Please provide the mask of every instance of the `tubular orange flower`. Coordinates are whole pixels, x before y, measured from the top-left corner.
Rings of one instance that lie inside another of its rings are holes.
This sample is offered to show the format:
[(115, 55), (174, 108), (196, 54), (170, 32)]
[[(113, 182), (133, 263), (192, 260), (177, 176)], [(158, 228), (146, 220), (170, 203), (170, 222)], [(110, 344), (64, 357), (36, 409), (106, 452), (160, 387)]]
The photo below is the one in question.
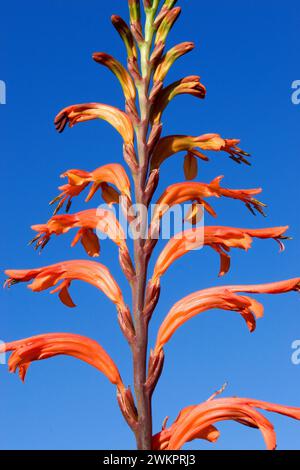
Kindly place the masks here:
[(8, 361), (9, 370), (14, 373), (18, 368), (20, 379), (24, 382), (26, 374), (31, 362), (45, 359), (61, 355), (66, 355), (75, 357), (89, 364), (97, 369), (101, 372), (122, 392), (125, 388), (120, 376), (117, 366), (111, 358), (101, 346), (95, 341), (87, 337), (75, 334), (63, 333), (52, 333), (39, 335), (16, 341), (6, 343), (0, 345), (0, 353), (13, 351)]
[[(152, 450), (167, 450), (168, 448), (169, 442), (177, 426), (183, 419), (187, 415), (194, 409), (194, 406), (190, 406), (185, 408), (181, 411), (176, 419), (172, 425), (168, 428), (163, 428), (162, 431), (153, 436), (152, 441)], [(207, 428), (202, 430), (199, 434), (195, 435), (192, 440), (197, 439), (203, 439), (213, 443), (217, 441), (220, 434), (218, 430), (213, 426), (208, 426)]]
[[(72, 281), (77, 280), (82, 280), (98, 288), (117, 306), (118, 310), (123, 311), (127, 310), (120, 288), (108, 269), (103, 265), (94, 261), (84, 260), (73, 260), (71, 261), (66, 261), (44, 267), (22, 270), (6, 270), (5, 274), (9, 277), (5, 284), (8, 287), (20, 282), (34, 281), (28, 287), (35, 292), (39, 292), (54, 287), (51, 293), (59, 292), (59, 298), (64, 304), (70, 307), (75, 307), (68, 290)], [(61, 281), (59, 286), (56, 285)]]
[(131, 188), (129, 179), (125, 170), (121, 164), (106, 164), (91, 172), (75, 169), (68, 170), (61, 175), (61, 177), (68, 177), (68, 182), (66, 185), (60, 186), (61, 193), (50, 202), (51, 205), (58, 202), (55, 212), (56, 214), (66, 201), (67, 203), (66, 207), (67, 213), (70, 208), (73, 197), (79, 195), (91, 182), (92, 185), (86, 198), (86, 202), (92, 198), (98, 189), (101, 189), (103, 199), (109, 204), (119, 202), (119, 196), (117, 192), (107, 184), (112, 184), (116, 186), (122, 195), (126, 196), (130, 202), (131, 200)]
[(280, 294), (293, 291), (300, 292), (300, 278), (294, 278), (289, 280), (257, 285), (235, 285), (223, 286), (206, 289), (195, 292), (185, 297), (176, 303), (168, 313), (160, 327), (157, 337), (154, 353), (156, 357), (163, 347), (173, 335), (178, 328), (190, 319), (197, 315), (209, 310), (216, 308), (228, 311), (235, 311), (241, 314), (251, 332), (255, 330), (256, 324), (255, 318), (262, 318), (264, 310), (262, 305), (254, 299), (247, 296), (239, 296), (234, 294), (239, 293), (270, 294)]
[[(52, 217), (46, 224), (33, 225), (31, 228), (39, 234), (31, 241), (36, 243), (35, 247), (43, 249), (53, 234), (58, 235), (66, 233), (73, 228), (79, 228), (79, 231), (71, 245), (72, 246), (80, 240), (84, 246), (87, 252), (91, 256), (98, 256), (100, 251), (99, 240), (93, 231), (98, 230), (104, 233), (121, 248), (127, 249), (124, 232), (114, 214), (110, 210), (100, 209), (91, 209), (72, 214), (57, 215)], [(92, 239), (92, 245), (89, 244), (89, 239)]]
[(285, 249), (281, 241), (288, 238), (283, 234), (288, 230), (289, 226), (258, 229), (239, 228), (216, 226), (208, 226), (189, 229), (177, 234), (172, 238), (168, 242), (160, 254), (156, 263), (152, 279), (154, 283), (162, 276), (174, 261), (178, 259), (191, 250), (196, 249), (202, 246), (209, 246), (220, 254), (221, 263), (219, 275), (221, 276), (227, 273), (230, 267), (230, 257), (227, 252), (232, 248), (238, 248), (248, 250), (252, 244), (253, 238), (268, 239), (273, 239), (279, 242), (281, 250)]
[(183, 151), (188, 151), (197, 157), (203, 160), (208, 160), (208, 158), (196, 149), (215, 151), (223, 151), (229, 154), (230, 158), (239, 163), (243, 162), (249, 164), (245, 157), (250, 155), (236, 145), (241, 141), (237, 139), (224, 139), (218, 134), (206, 134), (196, 137), (184, 135), (173, 135), (162, 138), (158, 144), (151, 160), (151, 169), (158, 168), (168, 158), (176, 153)]
[(122, 136), (125, 144), (132, 144), (134, 140), (134, 130), (130, 119), (125, 113), (118, 109), (109, 105), (98, 103), (87, 103), (83, 104), (73, 105), (63, 109), (56, 117), (54, 121), (57, 130), (61, 133), (69, 122), (69, 127), (73, 127), (76, 123), (97, 119), (101, 119), (105, 120), (113, 126)]
[(184, 42), (175, 46), (166, 53), (164, 57), (160, 61), (155, 71), (153, 78), (154, 82), (161, 82), (164, 80), (173, 64), (176, 60), (189, 52), (194, 49), (195, 46), (193, 42)]
[(153, 215), (150, 229), (150, 233), (157, 228), (159, 221), (168, 210), (174, 205), (183, 203), (187, 201), (191, 201), (203, 204), (205, 208), (211, 215), (216, 216), (216, 214), (212, 207), (205, 201), (205, 198), (212, 197), (226, 197), (239, 200), (245, 203), (246, 206), (253, 214), (255, 209), (256, 210), (264, 215), (262, 208), (265, 205), (252, 196), (259, 194), (262, 190), (259, 188), (246, 190), (242, 189), (234, 190), (223, 188), (220, 185), (223, 176), (219, 176), (210, 183), (187, 182), (174, 184), (167, 188), (157, 202)]
[(151, 111), (151, 120), (153, 124), (157, 124), (160, 122), (162, 114), (165, 109), (174, 97), (184, 94), (188, 94), (193, 96), (197, 98), (204, 99), (206, 94), (206, 90), (205, 86), (201, 84), (199, 76), (189, 76), (175, 82), (163, 89), (158, 93)]
[(113, 74), (117, 77), (122, 87), (125, 97), (126, 101), (130, 102), (135, 100), (136, 94), (136, 90), (132, 79), (127, 71), (119, 61), (112, 56), (105, 53), (98, 52), (93, 54), (93, 58), (96, 62), (105, 66), (109, 68)]
[(276, 447), (276, 437), (273, 426), (263, 415), (256, 410), (256, 408), (278, 413), (299, 420), (300, 418), (300, 408), (295, 408), (263, 402), (256, 400), (236, 398), (220, 398), (214, 400), (205, 402), (199, 405), (190, 408), (177, 423), (173, 431), (167, 447), (168, 450), (180, 450), (185, 443), (197, 438), (198, 434), (211, 425), (213, 425), (217, 422), (227, 420), (234, 420), (244, 425), (257, 428), (261, 431), (268, 449), (273, 451)]

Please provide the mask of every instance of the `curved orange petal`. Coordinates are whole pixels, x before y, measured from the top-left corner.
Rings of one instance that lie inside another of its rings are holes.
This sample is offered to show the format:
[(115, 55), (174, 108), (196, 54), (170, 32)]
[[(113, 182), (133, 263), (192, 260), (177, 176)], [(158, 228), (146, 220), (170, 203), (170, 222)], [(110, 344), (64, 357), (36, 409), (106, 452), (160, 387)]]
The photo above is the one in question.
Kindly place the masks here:
[(105, 104), (97, 103), (85, 103), (83, 104), (73, 105), (65, 108), (59, 112), (54, 121), (56, 128), (59, 132), (63, 132), (67, 124), (71, 127), (78, 123), (96, 119), (101, 119), (105, 120), (113, 126), (120, 134), (126, 144), (132, 144), (134, 140), (134, 130), (131, 121), (127, 115), (119, 109)]
[(166, 449), (171, 450), (179, 450), (187, 442), (196, 438), (197, 435), (209, 426), (221, 421), (228, 420), (234, 420), (246, 425), (250, 424), (260, 429), (264, 438), (266, 445), (269, 450), (274, 450), (276, 447), (276, 437), (273, 426), (262, 414), (250, 406), (237, 403), (229, 403), (224, 399), (217, 399), (194, 407), (194, 409), (178, 423)]
[(242, 201), (251, 212), (257, 211), (263, 214), (262, 207), (265, 205), (252, 196), (259, 194), (262, 190), (259, 188), (246, 190), (242, 189), (233, 190), (221, 187), (220, 182), (224, 176), (219, 176), (210, 183), (187, 182), (174, 184), (168, 187), (157, 201), (152, 220), (150, 225), (155, 227), (163, 216), (172, 206), (189, 201), (197, 202), (200, 204), (204, 204), (206, 209), (215, 216), (214, 212), (206, 203), (205, 199), (209, 197), (226, 197)]
[[(129, 202), (131, 201), (131, 187), (129, 179), (125, 170), (121, 164), (111, 164), (103, 165), (95, 170), (88, 172), (83, 170), (75, 169), (68, 170), (61, 175), (61, 177), (68, 177), (68, 184), (59, 187), (61, 193), (50, 202), (51, 205), (57, 202), (59, 203), (55, 211), (56, 214), (67, 200), (67, 213), (71, 205), (72, 198), (80, 194), (88, 186), (92, 184), (90, 191), (86, 199), (87, 202), (93, 197), (96, 191), (100, 188), (102, 188), (102, 194), (109, 188), (108, 183), (117, 187), (121, 194), (127, 197)], [(116, 202), (119, 202), (119, 196), (118, 194)]]
[[(151, 159), (151, 169), (159, 168), (162, 163), (168, 158), (176, 153), (183, 151), (194, 151), (197, 149), (220, 152), (221, 151), (228, 153), (231, 158), (239, 163), (250, 163), (244, 158), (249, 156), (249, 154), (238, 147), (239, 139), (224, 139), (219, 134), (213, 133), (193, 137), (186, 135), (172, 135), (161, 138)], [(201, 153), (198, 158), (202, 158)], [(198, 156), (196, 150), (195, 155)]]
[[(105, 234), (120, 247), (127, 249), (125, 238), (125, 234), (117, 219), (112, 211), (101, 208), (96, 209), (91, 209), (72, 214), (57, 215), (48, 220), (46, 224), (33, 225), (31, 228), (39, 234), (31, 241), (37, 245), (35, 245), (36, 249), (40, 248), (42, 249), (49, 240), (52, 235), (60, 235), (69, 232), (71, 229), (76, 228), (87, 230), (98, 231)], [(82, 237), (82, 233), (79, 233), (72, 245), (72, 246)]]
[(66, 355), (75, 357), (91, 365), (96, 368), (101, 372), (114, 384), (122, 391), (124, 387), (117, 367), (111, 358), (97, 342), (89, 338), (75, 334), (63, 333), (51, 333), (47, 334), (39, 335), (20, 340), (7, 343), (0, 345), (0, 352), (12, 351), (8, 364), (10, 372), (15, 372), (18, 368), (20, 377), (23, 381), (28, 368), (31, 362), (53, 357), (59, 355)]
[[(68, 281), (69, 283), (74, 280), (82, 280), (98, 288), (117, 306), (120, 311), (127, 311), (120, 288), (107, 267), (94, 261), (84, 260), (74, 260), (70, 261), (66, 261), (32, 270), (6, 270), (5, 274), (10, 278), (6, 281), (6, 285), (10, 286), (18, 282), (27, 282), (33, 279), (33, 282), (28, 286), (32, 291), (37, 292), (56, 286), (61, 281)], [(65, 288), (64, 282), (60, 287)]]
[[(288, 230), (289, 226), (279, 227), (274, 227), (263, 229), (253, 229), (216, 226), (208, 226), (189, 229), (177, 234), (172, 238), (169, 241), (161, 252), (155, 265), (152, 281), (155, 282), (163, 275), (173, 262), (181, 257), (188, 252), (203, 246), (210, 246), (220, 253), (223, 262), (230, 257), (224, 251), (228, 251), (232, 248), (238, 248), (248, 250), (252, 244), (253, 238), (282, 240), (286, 238), (283, 234)], [(224, 264), (221, 268), (220, 274), (224, 274), (228, 270)]]
[(259, 294), (257, 293), (274, 294), (285, 293), (293, 291), (300, 291), (300, 278), (295, 278), (286, 281), (282, 281), (274, 283), (257, 285), (232, 285), (209, 288), (195, 292), (187, 296), (175, 303), (163, 321), (158, 332), (154, 353), (158, 355), (160, 351), (169, 340), (178, 328), (191, 318), (205, 311), (215, 308), (219, 308), (225, 310), (237, 311), (242, 315), (251, 331), (255, 328), (255, 318), (259, 318), (263, 316), (263, 307), (259, 302), (246, 296), (236, 295), (238, 293), (250, 293)]

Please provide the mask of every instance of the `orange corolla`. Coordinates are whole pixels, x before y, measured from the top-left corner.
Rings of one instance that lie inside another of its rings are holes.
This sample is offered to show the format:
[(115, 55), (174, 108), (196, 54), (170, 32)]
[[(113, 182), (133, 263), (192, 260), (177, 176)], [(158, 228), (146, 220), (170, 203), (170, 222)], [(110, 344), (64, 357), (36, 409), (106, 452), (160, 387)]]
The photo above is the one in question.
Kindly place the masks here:
[(98, 342), (87, 337), (75, 334), (63, 333), (52, 333), (34, 336), (24, 339), (6, 343), (0, 345), (0, 353), (13, 351), (8, 361), (9, 370), (14, 373), (18, 369), (21, 380), (24, 381), (28, 368), (33, 361), (41, 360), (60, 355), (66, 355), (75, 357), (93, 366), (101, 372), (114, 384), (121, 390), (125, 388), (122, 381), (117, 367), (115, 363)]
[[(295, 419), (300, 420), (300, 408), (284, 406), (245, 398), (237, 398), (220, 398), (207, 401), (201, 404), (189, 407), (183, 410), (175, 422), (171, 427), (168, 435), (165, 430), (153, 437), (153, 445), (155, 449), (174, 450), (178, 450), (182, 448), (185, 443), (198, 438), (201, 433), (206, 432), (212, 426), (218, 422), (223, 421), (232, 420), (249, 427), (260, 429), (264, 438), (267, 449), (272, 450), (276, 449), (276, 436), (273, 425), (256, 409), (262, 409), (267, 411), (281, 414)], [(218, 436), (215, 430), (216, 439)]]
[(252, 244), (253, 238), (268, 239), (273, 239), (279, 242), (281, 251), (284, 247), (281, 241), (289, 238), (283, 235), (288, 230), (289, 226), (258, 229), (252, 229), (217, 226), (208, 226), (189, 229), (175, 235), (166, 245), (159, 256), (155, 266), (152, 280), (155, 283), (166, 271), (173, 262), (181, 257), (188, 252), (203, 246), (209, 246), (220, 254), (221, 263), (219, 275), (222, 276), (227, 273), (230, 267), (230, 257), (228, 254), (231, 248), (238, 248), (248, 250)]
[(173, 83), (165, 88), (162, 88), (157, 95), (153, 106), (151, 110), (151, 121), (153, 124), (157, 124), (160, 122), (162, 114), (165, 109), (172, 99), (179, 95), (188, 94), (200, 99), (204, 99), (206, 95), (206, 89), (204, 85), (200, 82), (200, 76), (189, 76), (184, 78)]
[(113, 212), (109, 210), (99, 208), (97, 209), (91, 209), (72, 214), (57, 215), (48, 220), (46, 224), (33, 225), (31, 228), (39, 233), (33, 239), (31, 243), (36, 243), (35, 247), (43, 249), (52, 235), (60, 235), (66, 233), (73, 228), (80, 228), (71, 245), (72, 247), (80, 240), (86, 251), (91, 256), (99, 256), (100, 248), (99, 240), (95, 232), (99, 231), (105, 234), (121, 248), (128, 251), (125, 239), (125, 235), (123, 230)]
[[(5, 273), (8, 277), (5, 285), (9, 287), (20, 282), (34, 281), (28, 287), (35, 292), (39, 292), (54, 287), (51, 293), (59, 292), (59, 297), (62, 302), (69, 307), (75, 307), (68, 290), (72, 281), (77, 280), (82, 280), (100, 289), (117, 307), (119, 311), (127, 311), (120, 288), (107, 267), (94, 261), (86, 260), (73, 260), (71, 261), (66, 261), (44, 267), (22, 270), (6, 270)], [(61, 281), (60, 285), (56, 285)]]
[(204, 160), (208, 160), (207, 156), (198, 151), (197, 149), (213, 151), (223, 151), (229, 154), (230, 158), (239, 163), (250, 163), (244, 158), (250, 155), (237, 146), (241, 140), (235, 139), (224, 139), (218, 134), (211, 134), (207, 134), (194, 137), (186, 135), (173, 135), (162, 138), (159, 142), (151, 159), (151, 169), (159, 168), (162, 163), (169, 157), (181, 151), (187, 151), (199, 158)]
[(98, 119), (103, 119), (113, 126), (120, 134), (126, 144), (132, 144), (134, 140), (134, 130), (130, 119), (127, 114), (117, 108), (109, 105), (98, 103), (83, 103), (85, 104), (72, 105), (61, 110), (55, 118), (54, 123), (58, 132), (62, 133), (68, 123), (70, 128), (71, 127), (78, 123)]
[(205, 311), (216, 308), (228, 311), (234, 311), (239, 312), (246, 322), (250, 331), (254, 331), (256, 324), (256, 318), (261, 318), (263, 315), (263, 306), (257, 301), (247, 296), (235, 295), (239, 293), (270, 294), (280, 294), (293, 291), (300, 292), (300, 278), (294, 278), (288, 280), (271, 283), (254, 285), (233, 285), (216, 287), (202, 290), (193, 293), (185, 297), (176, 303), (168, 313), (160, 327), (157, 337), (154, 353), (155, 356), (159, 355), (162, 348), (169, 340), (178, 328), (191, 318)]
[(216, 216), (216, 214), (212, 207), (205, 201), (206, 198), (211, 197), (226, 197), (242, 201), (251, 212), (257, 211), (263, 214), (263, 208), (265, 205), (253, 197), (255, 195), (261, 193), (262, 189), (260, 188), (244, 190), (246, 189), (240, 189), (234, 190), (220, 187), (220, 183), (223, 177), (224, 176), (219, 176), (210, 183), (188, 182), (173, 184), (166, 189), (157, 202), (153, 214), (150, 230), (150, 234), (152, 233), (152, 229), (155, 229), (161, 218), (172, 206), (189, 201), (196, 202), (204, 205), (205, 208), (211, 215)]
[(55, 212), (57, 212), (67, 201), (67, 210), (69, 209), (72, 201), (72, 198), (78, 195), (90, 184), (92, 185), (86, 199), (87, 202), (91, 199), (98, 189), (101, 189), (103, 199), (107, 204), (118, 203), (120, 194), (113, 188), (109, 185), (114, 185), (120, 192), (123, 195), (131, 201), (130, 181), (125, 170), (121, 164), (106, 164), (90, 172), (77, 169), (68, 170), (60, 176), (69, 179), (67, 184), (59, 187), (61, 193), (50, 202), (51, 205), (58, 202)]
[[(152, 450), (167, 450), (169, 442), (177, 426), (183, 419), (187, 415), (196, 407), (194, 406), (190, 406), (185, 408), (180, 412), (178, 416), (174, 422), (169, 428), (163, 427), (162, 431), (158, 433), (152, 437)], [(191, 440), (197, 439), (201, 439), (206, 440), (213, 443), (217, 441), (221, 433), (212, 425), (200, 431), (197, 435), (195, 434)]]

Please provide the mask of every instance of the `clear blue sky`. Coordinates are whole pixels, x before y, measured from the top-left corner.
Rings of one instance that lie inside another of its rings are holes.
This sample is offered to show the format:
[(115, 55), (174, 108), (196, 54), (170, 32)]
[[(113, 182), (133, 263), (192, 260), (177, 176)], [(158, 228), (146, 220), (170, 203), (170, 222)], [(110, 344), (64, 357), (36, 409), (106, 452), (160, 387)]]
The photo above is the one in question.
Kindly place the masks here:
[[(208, 249), (189, 255), (175, 263), (163, 280), (162, 296), (151, 326), (151, 342), (167, 310), (181, 297), (201, 288), (222, 284), (267, 282), (299, 276), (299, 129), (300, 107), (291, 104), (291, 82), (300, 78), (299, 59), (299, 28), (300, 4), (295, 0), (283, 3), (278, 0), (216, 0), (212, 2), (191, 0), (182, 2), (183, 14), (169, 40), (169, 46), (184, 40), (195, 41), (198, 49), (176, 64), (169, 80), (199, 73), (208, 90), (206, 101), (200, 102), (188, 97), (173, 102), (164, 116), (165, 133), (185, 133), (193, 135), (209, 132), (219, 132), (225, 137), (242, 138), (242, 147), (254, 155), (252, 168), (236, 165), (225, 156), (215, 154), (210, 163), (201, 165), (200, 179), (207, 182), (219, 174), (226, 174), (225, 183), (231, 188), (264, 186), (263, 199), (268, 205), (268, 218), (254, 217), (238, 202), (216, 201), (219, 225), (258, 227), (290, 224), (293, 238), (282, 255), (273, 241), (257, 241), (250, 252), (233, 252), (232, 268), (225, 280), (217, 280), (218, 256)], [(79, 126), (60, 135), (56, 134), (53, 124), (54, 115), (65, 106), (82, 102), (99, 101), (122, 107), (122, 94), (118, 83), (109, 72), (90, 59), (94, 51), (104, 51), (124, 59), (123, 45), (110, 23), (110, 15), (115, 13), (127, 18), (127, 2), (123, 0), (63, 0), (19, 2), (12, 0), (1, 6), (1, 79), (7, 83), (7, 104), (0, 107), (1, 131), (1, 180), (2, 202), (1, 259), (3, 268), (27, 268), (85, 256), (81, 247), (69, 250), (70, 235), (53, 240), (40, 257), (26, 245), (32, 234), (29, 225), (46, 221), (51, 215), (47, 202), (57, 194), (60, 173), (69, 168), (93, 169), (107, 162), (122, 162), (121, 139), (106, 123), (95, 122)], [(167, 414), (172, 420), (182, 407), (203, 401), (227, 380), (230, 384), (226, 394), (246, 396), (300, 407), (300, 368), (291, 364), (291, 343), (300, 337), (300, 298), (294, 293), (279, 297), (264, 296), (265, 318), (258, 322), (257, 331), (251, 335), (238, 315), (218, 311), (204, 314), (192, 320), (179, 330), (167, 347), (164, 373), (154, 397), (153, 407), (155, 432)], [(6, 366), (0, 366), (1, 425), (0, 449), (105, 449), (134, 448), (134, 440), (117, 408), (113, 386), (94, 369), (72, 358), (57, 358), (32, 364), (24, 386), (15, 375), (8, 374)], [(78, 333), (96, 338), (117, 362), (126, 383), (130, 383), (132, 370), (129, 350), (119, 331), (114, 308), (103, 295), (90, 286), (75, 282), (71, 289), (78, 308), (70, 311), (47, 293), (33, 294), (23, 284), (1, 292), (0, 337), (7, 341), (41, 333), (61, 331)], [(220, 424), (221, 437), (216, 446), (197, 441), (187, 448), (243, 449), (264, 448), (260, 433), (233, 423)], [(300, 423), (279, 416), (270, 416), (277, 429), (279, 449), (300, 449)], [(102, 243), (101, 261), (108, 265), (128, 295), (117, 261), (117, 250), (111, 242)], [(160, 188), (182, 178), (182, 158), (178, 155), (163, 165)], [(83, 210), (83, 199), (79, 197), (72, 210)]]

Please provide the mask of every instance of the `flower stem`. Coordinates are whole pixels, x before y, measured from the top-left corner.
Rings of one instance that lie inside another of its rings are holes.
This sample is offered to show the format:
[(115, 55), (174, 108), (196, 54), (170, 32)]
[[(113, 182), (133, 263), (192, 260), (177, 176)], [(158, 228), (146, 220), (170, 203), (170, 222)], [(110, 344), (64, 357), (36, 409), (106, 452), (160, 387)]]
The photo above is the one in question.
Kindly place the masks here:
[[(134, 386), (138, 416), (138, 425), (135, 433), (138, 450), (151, 450), (152, 428), (151, 394), (146, 386), (147, 376), (146, 366), (147, 362), (148, 336), (148, 321), (144, 313), (145, 294), (147, 278), (148, 261), (148, 255), (145, 249), (145, 241), (143, 232), (143, 228), (147, 226), (147, 214), (143, 211), (139, 215), (140, 219), (141, 233), (140, 237), (134, 241), (134, 256), (136, 273), (136, 277), (132, 287), (133, 297), (133, 309), (135, 325), (135, 340), (132, 346), (133, 354), (134, 380)], [(137, 85), (139, 99), (140, 115), (140, 122), (136, 126), (136, 134), (139, 168), (137, 172), (134, 176), (135, 193), (136, 203), (145, 206), (145, 191), (147, 180), (149, 157), (147, 142), (150, 122), (150, 112), (149, 87), (151, 76), (151, 66), (149, 59), (154, 31), (152, 24), (155, 11), (151, 9), (146, 14), (145, 39), (140, 47), (142, 79)]]

